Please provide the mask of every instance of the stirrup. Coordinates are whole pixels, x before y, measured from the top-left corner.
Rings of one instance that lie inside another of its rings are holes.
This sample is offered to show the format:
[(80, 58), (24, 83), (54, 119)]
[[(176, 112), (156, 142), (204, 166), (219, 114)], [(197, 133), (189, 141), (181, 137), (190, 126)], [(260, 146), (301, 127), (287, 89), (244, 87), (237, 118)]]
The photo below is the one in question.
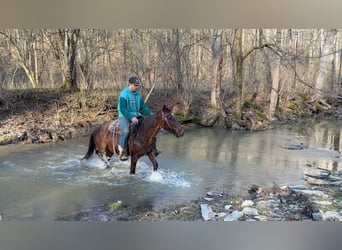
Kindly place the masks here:
[(128, 156), (124, 153), (119, 156), (119, 160), (124, 161), (128, 160)]

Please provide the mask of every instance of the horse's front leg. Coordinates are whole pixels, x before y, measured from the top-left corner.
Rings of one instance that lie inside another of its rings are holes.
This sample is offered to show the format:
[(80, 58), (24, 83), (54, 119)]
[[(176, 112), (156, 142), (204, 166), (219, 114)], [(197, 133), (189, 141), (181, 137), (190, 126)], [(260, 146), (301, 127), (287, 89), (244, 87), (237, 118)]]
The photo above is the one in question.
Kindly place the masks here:
[(155, 172), (158, 168), (158, 162), (156, 161), (156, 157), (154, 151), (153, 151), (149, 153), (148, 152), (148, 156), (153, 165), (153, 169)]
[(136, 154), (132, 153), (131, 154), (131, 159), (130, 170), (130, 174), (135, 174), (136, 166), (138, 160), (138, 156)]

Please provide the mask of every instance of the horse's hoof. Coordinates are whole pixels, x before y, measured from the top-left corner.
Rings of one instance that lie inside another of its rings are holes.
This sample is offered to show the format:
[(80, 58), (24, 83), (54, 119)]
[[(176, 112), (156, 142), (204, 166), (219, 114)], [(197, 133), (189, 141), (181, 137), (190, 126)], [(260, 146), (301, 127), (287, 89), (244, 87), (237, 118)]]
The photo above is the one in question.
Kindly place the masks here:
[(156, 157), (160, 154), (162, 153), (162, 151), (156, 150), (155, 149), (154, 153)]

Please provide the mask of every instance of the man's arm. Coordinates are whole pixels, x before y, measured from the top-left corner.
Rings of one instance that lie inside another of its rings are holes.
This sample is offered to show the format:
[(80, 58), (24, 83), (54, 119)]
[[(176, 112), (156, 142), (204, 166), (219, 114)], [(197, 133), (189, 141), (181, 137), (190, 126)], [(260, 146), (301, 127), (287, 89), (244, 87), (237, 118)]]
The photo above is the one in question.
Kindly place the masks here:
[(121, 97), (119, 99), (119, 106), (120, 110), (124, 117), (128, 118), (130, 120), (135, 116), (129, 112), (127, 108), (127, 100), (125, 98)]
[(143, 115), (152, 115), (152, 112), (148, 107), (142, 98), (140, 100), (140, 107), (141, 107), (139, 112)]

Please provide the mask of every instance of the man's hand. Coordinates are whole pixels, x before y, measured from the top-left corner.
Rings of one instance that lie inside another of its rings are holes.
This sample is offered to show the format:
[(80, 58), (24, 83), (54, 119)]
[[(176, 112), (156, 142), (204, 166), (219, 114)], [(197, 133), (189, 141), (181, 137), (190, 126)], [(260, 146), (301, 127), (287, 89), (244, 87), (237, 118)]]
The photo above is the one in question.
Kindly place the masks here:
[(133, 117), (131, 120), (132, 124), (136, 124), (140, 121), (136, 118), (138, 117)]

